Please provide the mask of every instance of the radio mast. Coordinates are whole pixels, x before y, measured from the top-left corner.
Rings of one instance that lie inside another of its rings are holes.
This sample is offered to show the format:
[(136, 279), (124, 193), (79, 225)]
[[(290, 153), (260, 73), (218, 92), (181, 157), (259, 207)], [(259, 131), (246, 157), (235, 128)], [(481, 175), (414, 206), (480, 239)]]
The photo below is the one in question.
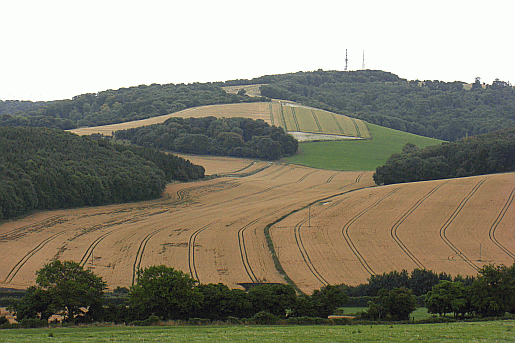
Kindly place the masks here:
[(364, 53), (364, 49), (363, 51), (363, 59), (362, 66), (362, 70), (365, 70), (365, 62)]
[(346, 54), (345, 63), (345, 67), (344, 71), (348, 71), (348, 63), (347, 52), (347, 48), (346, 50)]

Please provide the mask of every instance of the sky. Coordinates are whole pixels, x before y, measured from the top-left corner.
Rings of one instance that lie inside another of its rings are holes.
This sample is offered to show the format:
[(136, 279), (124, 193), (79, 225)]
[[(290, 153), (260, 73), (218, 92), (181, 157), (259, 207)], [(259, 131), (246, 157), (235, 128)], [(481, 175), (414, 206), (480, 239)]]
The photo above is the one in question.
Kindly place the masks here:
[(131, 0), (46, 1), (2, 0), (0, 4), (0, 100), (22, 100), (43, 101), (69, 99), (76, 95), (145, 84), (208, 82), (255, 78), (264, 75), (317, 70), (344, 70), (346, 49), (348, 54), (348, 70), (362, 69), (364, 51), (365, 68), (391, 72), (407, 79), (473, 82), (476, 76), (489, 85), (495, 78), (515, 84), (514, 0), (469, 1), (455, 0), (408, 0), (301, 1), (263, 0), (259, 1)]

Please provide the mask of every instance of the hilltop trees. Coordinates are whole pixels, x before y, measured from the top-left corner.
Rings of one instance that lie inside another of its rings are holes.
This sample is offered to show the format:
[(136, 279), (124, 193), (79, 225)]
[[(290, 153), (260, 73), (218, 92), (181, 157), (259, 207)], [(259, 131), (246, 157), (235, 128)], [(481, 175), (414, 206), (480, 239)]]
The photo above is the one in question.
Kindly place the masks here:
[(114, 132), (116, 139), (128, 139), (134, 144), (142, 146), (150, 146), (166, 150), (186, 153), (258, 158), (269, 160), (274, 160), (295, 154), (298, 148), (298, 142), (292, 137), (284, 132), (282, 128), (268, 125), (265, 121), (245, 118), (224, 118), (218, 119), (214, 117), (196, 118), (174, 118), (169, 119), (162, 124), (158, 124)]
[(65, 129), (71, 129), (76, 127), (104, 125), (148, 118), (171, 113), (197, 106), (245, 102), (266, 101), (267, 99), (227, 93), (218, 85), (210, 83), (193, 83), (188, 85), (182, 84), (168, 84), (162, 85), (156, 84), (102, 91), (95, 94), (84, 94), (78, 95), (69, 100), (63, 100), (47, 102), (20, 102), (12, 101), (0, 102), (0, 126), (13, 126), (46, 127)]
[(299, 102), (306, 105), (361, 119), (371, 123), (424, 136), (450, 141), (465, 137), (491, 132), (515, 125), (515, 89), (505, 82), (497, 80), (487, 87), (483, 87), (478, 78), (472, 85), (472, 91), (465, 89), (463, 82), (444, 82), (436, 80), (408, 81), (394, 74), (377, 70), (359, 70), (346, 72), (317, 70), (312, 72), (302, 72), (271, 76), (264, 82), (264, 78), (250, 79), (249, 83), (268, 83), (260, 87), (261, 94), (270, 98), (289, 100)]

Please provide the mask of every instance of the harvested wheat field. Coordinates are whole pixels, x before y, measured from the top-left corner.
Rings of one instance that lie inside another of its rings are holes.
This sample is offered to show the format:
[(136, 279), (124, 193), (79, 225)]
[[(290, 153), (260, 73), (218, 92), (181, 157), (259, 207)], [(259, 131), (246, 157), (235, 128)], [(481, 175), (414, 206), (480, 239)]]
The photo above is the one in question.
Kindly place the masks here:
[(44, 264), (56, 259), (77, 261), (104, 278), (110, 288), (129, 286), (134, 282), (135, 271), (139, 268), (153, 265), (164, 264), (188, 272), (203, 283), (221, 282), (233, 287), (239, 287), (236, 283), (261, 281), (284, 282), (284, 278), (276, 271), (264, 234), (264, 229), (266, 225), (317, 200), (372, 185), (372, 172), (348, 172), (326, 171), (293, 165), (258, 162), (252, 165), (231, 168), (221, 162), (223, 171), (235, 175), (198, 182), (174, 184), (169, 185), (163, 198), (154, 201), (90, 208), (42, 212), (0, 225), (0, 287), (22, 288), (35, 284), (35, 274)]
[(324, 285), (344, 283), (351, 285), (363, 284), (370, 275), (396, 270), (422, 268), (458, 275), (476, 275), (479, 268), (488, 263), (511, 265), (515, 257), (515, 212), (514, 208), (515, 182), (515, 173), (508, 173), (447, 180), (430, 181), (362, 189), (313, 204), (308, 208), (293, 214), (271, 227), (270, 232), (279, 260), (286, 273), (303, 292), (310, 292)]

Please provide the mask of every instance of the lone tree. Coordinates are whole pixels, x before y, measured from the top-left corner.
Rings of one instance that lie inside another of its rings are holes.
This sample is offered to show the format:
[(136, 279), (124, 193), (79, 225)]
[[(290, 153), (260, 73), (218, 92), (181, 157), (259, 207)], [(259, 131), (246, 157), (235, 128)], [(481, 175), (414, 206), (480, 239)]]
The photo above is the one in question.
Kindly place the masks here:
[(89, 270), (84, 270), (80, 264), (72, 261), (68, 261), (62, 262), (58, 260), (47, 264), (37, 272), (36, 286), (30, 287), (26, 295), (13, 309), (17, 315), (17, 319), (32, 318), (48, 319), (52, 314), (59, 314), (63, 315), (65, 321), (74, 321), (82, 317), (86, 313), (81, 308), (87, 308), (87, 317), (93, 321), (97, 319), (100, 312), (98, 310), (102, 308), (102, 302), (106, 284), (101, 277), (95, 275)]

